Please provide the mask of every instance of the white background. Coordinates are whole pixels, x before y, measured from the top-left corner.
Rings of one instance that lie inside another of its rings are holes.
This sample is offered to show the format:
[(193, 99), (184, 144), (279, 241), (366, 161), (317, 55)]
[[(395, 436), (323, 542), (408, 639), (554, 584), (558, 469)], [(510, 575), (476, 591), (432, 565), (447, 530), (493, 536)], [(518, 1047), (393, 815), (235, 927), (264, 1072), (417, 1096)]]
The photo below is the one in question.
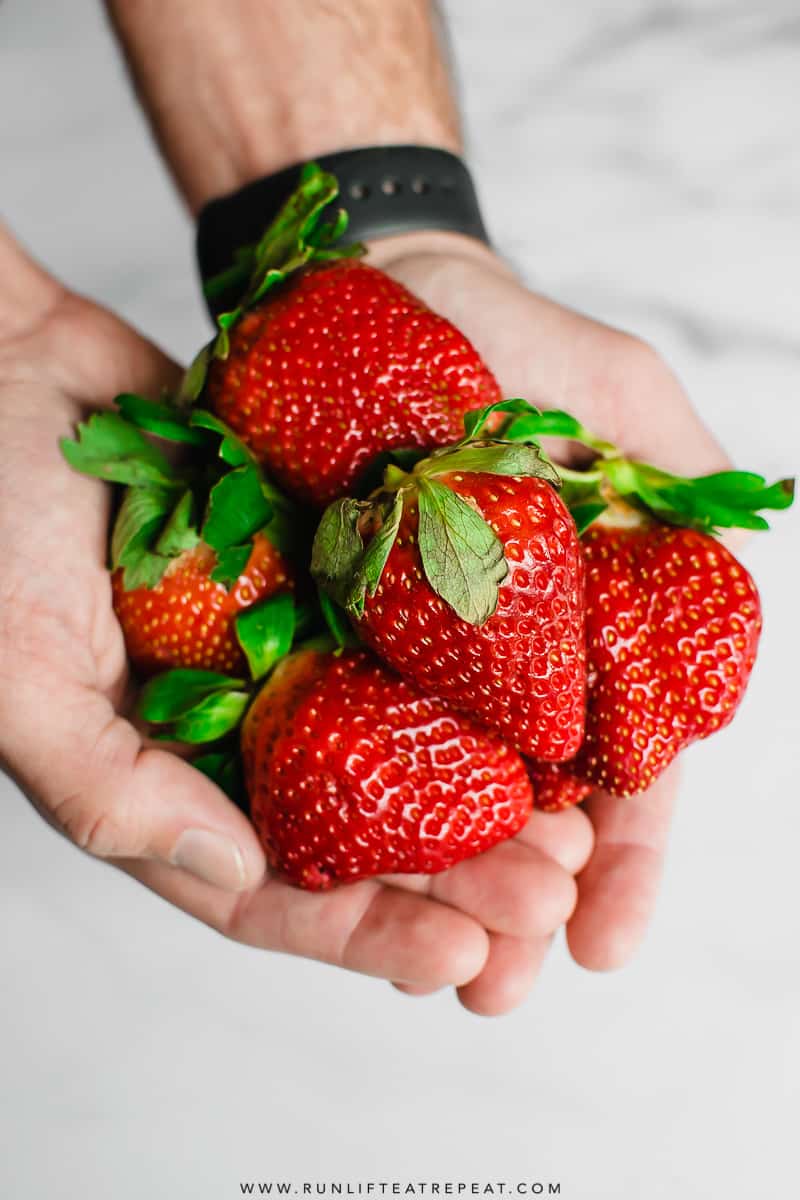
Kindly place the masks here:
[[(574, 966), (559, 943), (531, 1000), (511, 1017), (491, 1022), (464, 1013), (450, 995), (411, 1002), (381, 983), (227, 944), (119, 874), (78, 854), (40, 822), (8, 783), (0, 783), (0, 1194), (12, 1198), (227, 1200), (245, 1179), (558, 1181), (567, 1200), (788, 1196), (794, 1192), (800, 1067), (800, 938), (796, 854), (800, 826), (797, 692), (799, 516), (790, 514), (750, 544), (745, 557), (763, 592), (766, 622), (760, 661), (734, 727), (690, 752), (660, 908), (636, 964), (615, 975), (591, 975)], [(671, 361), (736, 460), (771, 477), (797, 471), (800, 445), (800, 26), (794, 0), (729, 5), (703, 2), (462, 0), (449, 6), (479, 184), (495, 239), (534, 283), (559, 299), (650, 338)], [(97, 3), (8, 0), (0, 6), (0, 203), (17, 234), (69, 283), (114, 306), (181, 357), (208, 336), (191, 265), (192, 234), (136, 110)]]

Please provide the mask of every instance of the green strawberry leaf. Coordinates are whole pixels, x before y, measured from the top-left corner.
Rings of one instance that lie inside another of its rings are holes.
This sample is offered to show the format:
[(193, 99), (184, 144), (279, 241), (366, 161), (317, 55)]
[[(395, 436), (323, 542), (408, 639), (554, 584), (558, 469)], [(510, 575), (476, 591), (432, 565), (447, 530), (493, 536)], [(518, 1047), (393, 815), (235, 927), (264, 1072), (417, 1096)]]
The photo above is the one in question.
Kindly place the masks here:
[(510, 476), (532, 476), (544, 479), (559, 489), (562, 477), (537, 445), (491, 442), (464, 443), (457, 447), (433, 452), (417, 469), (418, 474), (429, 478), (452, 472), (482, 472)]
[(186, 415), (182, 411), (167, 403), (153, 401), (132, 393), (122, 393), (115, 398), (115, 402), (122, 416), (137, 427), (167, 440), (198, 446), (205, 444), (206, 439), (200, 430), (189, 428)]
[(153, 589), (160, 581), (172, 558), (197, 545), (200, 539), (192, 521), (193, 499), (191, 491), (185, 491), (176, 502), (174, 491), (155, 487), (136, 487), (127, 490), (113, 528), (111, 544), (111, 557), (112, 569), (123, 567), (123, 586), (127, 590), (143, 587)]
[(210, 342), (201, 348), (184, 374), (178, 394), (178, 403), (188, 407), (198, 400), (204, 389), (208, 367), (212, 354), (214, 343)]
[(582, 503), (570, 504), (570, 511), (575, 522), (578, 534), (583, 533), (601, 514), (607, 510), (608, 505), (601, 502), (588, 502)]
[(218, 740), (238, 726), (247, 708), (250, 698), (247, 692), (230, 691), (215, 693), (207, 697), (175, 721), (170, 730), (170, 738), (189, 744), (197, 744)]
[(244, 572), (253, 550), (252, 541), (243, 545), (226, 547), (217, 551), (217, 562), (210, 575), (211, 581), (223, 584), (229, 591)]
[(306, 235), (308, 241), (315, 249), (314, 261), (330, 261), (335, 258), (348, 257), (363, 253), (363, 248), (359, 246), (340, 247), (336, 245), (345, 234), (349, 224), (349, 217), (347, 211), (340, 208), (336, 212), (332, 220), (320, 224), (315, 228), (310, 229)]
[[(351, 615), (360, 618), (363, 614), (366, 596), (374, 595), (390, 552), (396, 538), (403, 510), (403, 494), (399, 492), (385, 493), (375, 502), (362, 502), (347, 498), (331, 504), (323, 515), (312, 547), (311, 574), (321, 589)], [(373, 527), (380, 516), (380, 524), (365, 547), (358, 525), (361, 517), (369, 512)]]
[(424, 571), (432, 588), (463, 620), (478, 626), (484, 624), (496, 610), (500, 584), (508, 572), (502, 543), (492, 529), (470, 505), (449, 488), (434, 480), (422, 477), (419, 486), (419, 520), (418, 543)]
[(223, 461), (232, 466), (244, 465), (253, 461), (253, 457), (245, 445), (227, 425), (212, 413), (204, 409), (194, 409), (189, 418), (189, 426), (213, 432), (220, 435), (221, 440), (218, 452)]
[(293, 642), (296, 643), (307, 636), (314, 629), (319, 626), (320, 613), (318, 604), (314, 601), (304, 601), (300, 603), (295, 602), (294, 613), (294, 629)]
[(532, 413), (538, 415), (538, 411), (525, 400), (518, 398), (513, 398), (494, 403), (481, 409), (471, 411), (464, 415), (465, 441), (473, 440), (483, 431), (490, 417), (496, 413), (507, 413), (511, 414), (526, 413)]
[(403, 512), (403, 495), (398, 490), (382, 506), (382, 521), (379, 529), (374, 533), (363, 554), (346, 607), (351, 612), (359, 618), (363, 614), (366, 595), (374, 596), (389, 555), (396, 539)]
[(295, 631), (295, 612), (293, 600), (289, 593), (280, 593), (240, 612), (234, 622), (238, 641), (248, 661), (252, 678), (258, 680), (268, 673), (278, 660), (285, 656), (291, 647)]
[(194, 505), (192, 491), (187, 489), (182, 495), (173, 509), (154, 546), (155, 552), (160, 556), (175, 557), (187, 550), (193, 549), (201, 540), (193, 521), (193, 511)]
[(214, 783), (240, 808), (247, 814), (248, 805), (240, 755), (234, 750), (230, 751), (218, 751), (205, 753), (192, 759), (191, 765), (197, 769)]
[(270, 272), (280, 273), (285, 264), (305, 255), (309, 258), (315, 247), (306, 243), (325, 207), (338, 196), (338, 184), (334, 176), (324, 172), (315, 164), (307, 164), (301, 173), (299, 184), (257, 244), (236, 250), (234, 265), (203, 283), (205, 295), (211, 299), (225, 293), (234, 285), (245, 285), (249, 281), (248, 292), (255, 292), (269, 277)]
[(104, 412), (93, 414), (86, 423), (78, 424), (78, 441), (63, 438), (60, 442), (61, 450), (68, 463), (77, 471), (112, 482), (134, 486), (155, 484), (165, 487), (181, 486), (182, 482), (176, 475), (161, 451), (151, 443), (142, 432), (118, 413)]
[(339, 649), (357, 644), (344, 609), (334, 602), (325, 591), (319, 588), (318, 595), (320, 608), (326, 625), (336, 644)]
[(145, 721), (155, 724), (170, 723), (187, 714), (200, 703), (213, 696), (233, 691), (244, 686), (244, 681), (217, 672), (179, 668), (161, 673), (148, 681), (141, 691), (136, 711)]
[(794, 480), (784, 478), (769, 486), (763, 477), (751, 472), (725, 471), (695, 478), (676, 476), (650, 465), (626, 459), (616, 446), (599, 438), (569, 413), (559, 410), (517, 410), (500, 433), (501, 440), (536, 444), (540, 437), (560, 437), (581, 442), (598, 455), (586, 471), (558, 467), (563, 483), (562, 497), (571, 509), (581, 529), (585, 528), (604, 511), (609, 497), (608, 484), (618, 495), (648, 509), (659, 520), (710, 532), (729, 527), (767, 529), (769, 523), (759, 514), (762, 509), (785, 509), (793, 502)]
[(203, 287), (204, 295), (210, 300), (223, 296), (237, 287), (241, 290), (246, 284), (252, 273), (256, 246), (251, 244), (234, 249), (234, 260), (232, 264), (204, 282)]
[(794, 500), (794, 479), (782, 479), (768, 486), (764, 477), (753, 473), (736, 471), (728, 471), (694, 478), (688, 481), (672, 477), (673, 485), (690, 486), (695, 495), (700, 495), (712, 502), (716, 502), (745, 511), (751, 511), (755, 508), (778, 510), (789, 508)]
[(211, 490), (207, 515), (200, 535), (217, 552), (231, 546), (239, 545), (250, 538), (271, 520), (274, 508), (264, 495), (259, 471), (255, 464), (249, 463), (231, 471), (222, 477)]
[(505, 440), (516, 441), (536, 441), (542, 437), (553, 437), (578, 441), (604, 455), (618, 455), (618, 450), (613, 445), (598, 438), (569, 413), (561, 410), (547, 410), (539, 411), (529, 406), (504, 427), (500, 436)]
[(348, 498), (344, 498), (330, 504), (323, 514), (313, 542), (310, 569), (311, 574), (317, 585), (343, 608), (347, 606), (355, 578), (362, 561), (364, 552), (364, 543), (358, 528), (359, 519), (371, 506), (367, 503)]
[(111, 569), (123, 568), (123, 586), (127, 591), (140, 587), (153, 588), (159, 583), (171, 559), (155, 551), (154, 547), (175, 503), (175, 491), (157, 487), (132, 487), (127, 489), (113, 528), (111, 543)]
[(768, 523), (758, 512), (762, 509), (785, 509), (793, 502), (793, 480), (781, 480), (771, 485), (755, 473), (730, 471), (694, 478), (675, 476), (651, 466), (620, 458), (605, 460), (598, 464), (602, 473), (619, 495), (640, 501), (656, 516), (663, 521), (711, 532), (721, 528), (737, 527), (758, 530), (769, 529)]

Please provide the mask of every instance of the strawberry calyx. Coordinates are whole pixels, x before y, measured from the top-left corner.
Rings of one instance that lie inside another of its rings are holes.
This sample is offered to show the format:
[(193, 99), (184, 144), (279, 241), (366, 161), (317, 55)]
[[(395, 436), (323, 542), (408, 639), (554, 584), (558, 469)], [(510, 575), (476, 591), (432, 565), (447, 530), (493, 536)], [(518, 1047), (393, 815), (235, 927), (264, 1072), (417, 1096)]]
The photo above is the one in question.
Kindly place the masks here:
[(763, 476), (747, 471), (724, 471), (694, 478), (680, 476), (629, 458), (616, 446), (599, 438), (569, 413), (561, 410), (539, 411), (520, 400), (520, 407), (506, 421), (501, 431), (503, 440), (538, 446), (540, 437), (555, 437), (579, 443), (595, 455), (586, 470), (576, 470), (556, 464), (562, 484), (562, 497), (571, 511), (580, 532), (600, 518), (608, 524), (630, 521), (624, 512), (624, 504), (662, 522), (713, 533), (721, 529), (735, 527), (757, 530), (770, 528), (760, 511), (787, 509), (794, 500), (794, 479), (782, 479), (770, 485)]
[(249, 677), (245, 679), (211, 671), (191, 668), (175, 668), (154, 676), (142, 687), (137, 704), (137, 714), (150, 725), (157, 727), (156, 737), (193, 744), (219, 741), (237, 728), (249, 704), (255, 689), (288, 654), (298, 639), (305, 638), (300, 648), (335, 648), (335, 642), (327, 635), (306, 639), (309, 625), (316, 622), (310, 605), (297, 605), (290, 593), (278, 593), (241, 611), (234, 620), (235, 632), (248, 664)]
[(337, 653), (336, 642), (329, 634), (317, 632), (313, 637), (307, 636), (309, 624), (315, 621), (309, 605), (296, 605), (288, 594), (272, 597), (240, 613), (235, 622), (237, 635), (248, 661), (249, 679), (241, 678), (206, 670), (178, 668), (164, 672), (148, 681), (139, 694), (136, 711), (138, 716), (150, 725), (152, 738), (194, 746), (212, 745), (210, 749), (192, 760), (193, 765), (216, 783), (241, 807), (246, 807), (238, 739), (242, 724), (255, 699), (263, 696), (264, 683), (278, 680), (278, 668), (302, 652)]
[[(61, 439), (61, 451), (75, 471), (126, 487), (114, 524), (111, 541), (111, 570), (121, 570), (124, 590), (156, 587), (175, 558), (205, 542), (217, 555), (211, 579), (230, 589), (242, 574), (251, 555), (256, 534), (266, 536), (280, 552), (290, 554), (299, 534), (296, 510), (272, 484), (244, 444), (216, 416), (201, 409), (184, 412), (168, 399), (157, 402), (125, 393), (116, 399), (119, 411), (95, 413), (78, 426), (76, 439)], [(193, 447), (191, 462), (174, 463), (151, 438)]]
[(402, 466), (392, 462), (386, 467), (382, 486), (364, 501), (346, 497), (331, 504), (323, 515), (312, 548), (311, 573), (322, 591), (354, 619), (362, 617), (367, 596), (374, 596), (399, 530), (406, 504), (415, 504), (418, 512), (417, 540), (424, 574), (432, 589), (464, 620), (476, 626), (484, 624), (497, 609), (499, 587), (508, 573), (503, 544), (479, 511), (457, 493), (453, 485), (459, 474), (473, 472), (540, 478), (559, 488), (560, 476), (537, 444), (522, 445), (486, 435), (487, 426), (498, 413), (518, 413), (520, 400), (499, 402), (469, 415), (465, 422), (465, 437), (459, 443)]
[(230, 348), (230, 332), (244, 313), (262, 300), (268, 292), (299, 270), (310, 265), (364, 255), (365, 249), (361, 244), (337, 245), (347, 228), (348, 218), (346, 210), (339, 208), (331, 220), (323, 216), (340, 192), (337, 178), (311, 161), (303, 167), (298, 186), (256, 244), (240, 247), (235, 253), (232, 265), (205, 282), (204, 293), (210, 299), (235, 295), (237, 299), (233, 307), (216, 315), (218, 333), (197, 355), (184, 376), (179, 395), (183, 403), (190, 404), (198, 399), (203, 389), (211, 358), (227, 359)]

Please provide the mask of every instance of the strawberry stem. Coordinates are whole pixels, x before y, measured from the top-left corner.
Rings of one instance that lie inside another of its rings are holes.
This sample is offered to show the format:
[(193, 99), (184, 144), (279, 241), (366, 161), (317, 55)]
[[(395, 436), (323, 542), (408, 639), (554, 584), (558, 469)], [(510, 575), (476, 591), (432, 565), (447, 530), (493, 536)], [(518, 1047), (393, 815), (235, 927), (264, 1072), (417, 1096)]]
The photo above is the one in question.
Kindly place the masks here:
[(541, 437), (556, 437), (579, 442), (597, 454), (589, 469), (580, 471), (560, 466), (556, 467), (563, 485), (562, 496), (577, 518), (578, 508), (584, 528), (618, 497), (664, 522), (698, 529), (711, 533), (722, 528), (734, 527), (768, 529), (767, 521), (759, 514), (764, 509), (780, 510), (791, 506), (794, 494), (794, 480), (783, 479), (769, 486), (762, 476), (749, 472), (729, 471), (693, 478), (683, 477), (625, 457), (620, 448), (600, 438), (570, 414), (560, 410), (540, 412), (523, 401), (508, 402), (511, 415), (497, 436), (507, 441), (538, 445)]

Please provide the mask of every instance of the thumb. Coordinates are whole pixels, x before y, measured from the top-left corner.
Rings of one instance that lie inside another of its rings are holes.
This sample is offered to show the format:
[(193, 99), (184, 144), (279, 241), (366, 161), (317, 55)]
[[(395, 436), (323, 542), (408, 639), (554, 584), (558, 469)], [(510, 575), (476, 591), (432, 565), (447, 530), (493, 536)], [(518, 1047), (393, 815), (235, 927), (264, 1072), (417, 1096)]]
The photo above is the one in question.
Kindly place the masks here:
[[(167, 751), (144, 747), (137, 731), (123, 718), (115, 715), (109, 701), (96, 693), (89, 697), (62, 697), (59, 706), (61, 719), (45, 731), (36, 722), (36, 747), (29, 745), (31, 724), (18, 722), (10, 770), (44, 817), (84, 851), (101, 858), (151, 859), (176, 866), (215, 886), (237, 892), (258, 885), (265, 872), (265, 856), (250, 822), (219, 788), (187, 762)], [(81, 736), (75, 737), (75, 714), (80, 721)]]

